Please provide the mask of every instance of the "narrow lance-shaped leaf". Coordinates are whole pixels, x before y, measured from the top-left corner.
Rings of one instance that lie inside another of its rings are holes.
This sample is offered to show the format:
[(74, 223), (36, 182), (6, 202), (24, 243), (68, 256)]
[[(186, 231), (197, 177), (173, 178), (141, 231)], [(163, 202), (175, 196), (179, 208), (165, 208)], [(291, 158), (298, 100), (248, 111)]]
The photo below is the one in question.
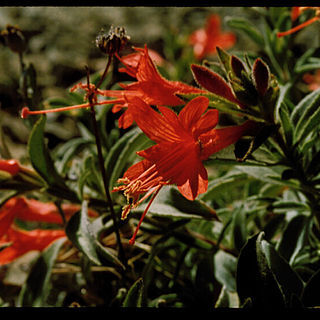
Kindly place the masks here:
[(229, 17), (226, 19), (226, 23), (231, 27), (237, 29), (235, 30), (240, 30), (246, 34), (249, 37), (256, 43), (262, 47), (263, 45), (264, 47), (264, 40), (262, 35), (252, 23), (247, 20), (243, 18), (239, 18)]
[(293, 111), (291, 115), (291, 120), (295, 129), (294, 134), (294, 143), (301, 141), (304, 138), (320, 123), (320, 89), (318, 89), (309, 94), (300, 101)]
[(261, 310), (267, 310), (277, 308), (284, 308), (285, 306), (284, 297), (274, 276), (268, 264), (267, 259), (261, 248), (261, 241), (263, 236), (263, 232), (250, 238), (242, 249), (239, 256), (238, 261), (236, 283), (237, 281), (237, 290), (240, 300), (240, 304), (243, 305), (249, 298), (251, 301), (251, 307), (258, 308)]
[(122, 305), (122, 307), (141, 307), (142, 305), (143, 289), (144, 287), (142, 278), (139, 278), (131, 287), (128, 292), (126, 297)]
[(44, 129), (46, 121), (46, 116), (41, 116), (34, 126), (30, 135), (28, 146), (29, 153), (31, 162), (34, 168), (49, 185), (61, 186), (65, 187), (65, 184), (63, 180), (59, 175), (56, 170), (53, 162), (51, 158), (48, 150), (45, 144)]

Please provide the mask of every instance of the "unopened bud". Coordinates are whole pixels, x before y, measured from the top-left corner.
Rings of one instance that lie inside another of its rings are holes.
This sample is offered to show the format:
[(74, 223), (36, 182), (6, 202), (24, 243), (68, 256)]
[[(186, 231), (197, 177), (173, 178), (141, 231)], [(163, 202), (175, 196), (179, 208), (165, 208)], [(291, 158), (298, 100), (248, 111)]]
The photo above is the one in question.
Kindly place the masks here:
[(102, 52), (109, 55), (112, 55), (120, 52), (122, 48), (123, 48), (130, 38), (126, 33), (124, 27), (119, 27), (113, 28), (115, 27), (111, 26), (109, 32), (110, 33), (102, 33), (97, 36), (96, 41), (96, 46), (99, 47)]
[(16, 26), (7, 25), (6, 29), (2, 31), (1, 30), (1, 35), (5, 40), (6, 45), (10, 48), (13, 52), (20, 53), (24, 52), (26, 49), (26, 41), (21, 29)]
[(252, 75), (255, 87), (260, 95), (263, 96), (266, 92), (269, 87), (270, 83), (270, 74), (268, 66), (259, 58), (255, 60), (252, 71)]

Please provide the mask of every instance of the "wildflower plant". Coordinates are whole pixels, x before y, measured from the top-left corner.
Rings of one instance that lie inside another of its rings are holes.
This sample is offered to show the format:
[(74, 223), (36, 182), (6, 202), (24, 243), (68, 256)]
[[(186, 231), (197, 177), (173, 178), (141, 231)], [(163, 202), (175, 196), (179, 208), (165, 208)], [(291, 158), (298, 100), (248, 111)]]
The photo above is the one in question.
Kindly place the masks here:
[[(10, 147), (2, 138), (0, 155), (0, 263), (7, 271), (1, 287), (12, 286), (12, 275), (22, 262), (30, 269), (15, 286), (19, 289), (10, 297), (0, 293), (4, 306), (75, 306), (146, 307), (257, 308), (264, 310), (295, 307), (306, 308), (319, 306), (320, 262), (320, 215), (319, 144), (320, 94), (318, 75), (320, 69), (319, 40), (312, 42), (300, 42), (318, 22), (319, 7), (254, 7), (242, 9), (248, 13), (247, 18), (235, 16), (223, 17), (211, 12), (203, 21), (203, 28), (196, 28), (177, 40), (169, 30), (163, 41), (164, 47), (161, 53), (155, 51), (147, 41), (138, 45), (128, 30), (121, 26), (111, 27), (109, 32), (101, 31), (95, 41), (97, 51), (103, 56), (105, 67), (96, 73), (90, 71), (90, 62), (83, 66), (85, 76), (70, 86), (67, 98), (42, 100), (33, 66), (25, 63), (28, 43), (21, 27), (7, 26), (1, 34), (7, 49), (18, 55), (21, 71), (19, 121), (30, 129), (25, 157), (18, 159), (10, 156)], [(79, 130), (77, 135), (52, 146), (47, 134), (49, 125), (56, 123), (59, 115), (73, 120)], [(241, 38), (252, 44), (251, 49), (241, 47)]]

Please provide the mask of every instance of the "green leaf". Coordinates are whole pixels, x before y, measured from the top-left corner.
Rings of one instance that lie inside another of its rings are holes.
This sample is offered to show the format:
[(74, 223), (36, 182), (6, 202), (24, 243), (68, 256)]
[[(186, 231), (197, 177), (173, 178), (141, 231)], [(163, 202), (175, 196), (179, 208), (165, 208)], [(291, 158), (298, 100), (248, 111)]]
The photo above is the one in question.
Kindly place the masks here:
[(288, 262), (279, 255), (272, 245), (271, 245), (266, 241), (262, 239), (261, 244), (262, 250), (268, 262), (269, 267), (274, 275), (281, 289), (285, 296), (287, 306), (290, 306), (293, 296), (300, 297), (304, 286), (302, 281), (295, 271), (291, 267)]
[[(240, 172), (241, 173), (237, 172), (235, 173), (230, 173), (218, 178), (214, 179), (209, 182), (207, 192), (199, 196), (199, 198), (203, 201), (210, 201), (214, 199), (216, 197), (227, 192), (229, 192), (231, 187), (233, 188), (242, 184), (249, 180), (247, 174)], [(238, 162), (235, 163), (238, 164)]]
[(296, 255), (306, 244), (306, 237), (307, 231), (309, 227), (309, 218), (303, 215), (297, 215), (291, 219), (287, 225), (277, 246), (277, 250), (282, 257), (291, 264), (293, 261)]
[(291, 116), (291, 120), (295, 129), (294, 132), (294, 139), (293, 143), (299, 142), (303, 139), (316, 127), (317, 127), (320, 122), (320, 89), (319, 89), (312, 92), (302, 99), (292, 112)]
[(266, 183), (269, 183), (282, 185), (289, 186), (293, 188), (298, 189), (299, 188), (299, 184), (294, 181), (290, 180), (283, 180), (281, 175), (285, 168), (286, 167), (280, 166), (268, 167), (248, 166), (242, 165), (244, 166), (236, 166), (239, 171), (247, 173), (249, 176), (253, 177), (258, 180), (260, 180)]
[(257, 29), (255, 25), (254, 25), (246, 19), (245, 18), (241, 18), (227, 17), (226, 20), (226, 24), (230, 27), (243, 32), (244, 33), (251, 39), (260, 46), (263, 47), (264, 45), (264, 39), (262, 35)]
[(233, 256), (221, 250), (219, 250), (214, 256), (214, 273), (217, 280), (229, 291), (236, 292), (236, 277), (237, 259)]
[(128, 292), (122, 305), (122, 307), (141, 307), (142, 305), (143, 289), (144, 291), (143, 279), (141, 278), (139, 278), (130, 288)]
[(18, 305), (22, 307), (41, 307), (46, 306), (46, 298), (48, 297), (50, 290), (50, 279), (53, 266), (60, 249), (63, 244), (66, 240), (65, 238), (61, 238), (52, 243), (49, 247), (45, 249), (36, 261), (32, 267), (26, 282), (23, 286), (20, 292)]
[(71, 242), (84, 254), (85, 254), (92, 263), (96, 265), (101, 265), (101, 263), (96, 252), (95, 237), (92, 230), (92, 226), (88, 219), (88, 208), (87, 201), (83, 201), (81, 210), (73, 215), (68, 222), (66, 228), (66, 233)]
[(144, 133), (137, 129), (133, 129), (128, 132), (122, 137), (116, 143), (110, 150), (105, 161), (105, 165), (110, 188), (113, 188), (117, 180), (121, 175), (127, 164), (133, 161), (136, 156), (136, 151), (141, 150), (152, 142), (146, 137)]
[(231, 232), (232, 242), (234, 247), (239, 253), (241, 249), (244, 246), (247, 240), (247, 236), (246, 219), (245, 211), (243, 206), (236, 208), (233, 213), (231, 225), (232, 227), (232, 234)]
[[(200, 198), (192, 201), (187, 199), (183, 196), (181, 194), (177, 189), (173, 187), (167, 188), (168, 192), (168, 199), (163, 199), (164, 203), (171, 205), (180, 211), (190, 214), (194, 214), (209, 220), (217, 218), (215, 210), (210, 207)], [(162, 199), (159, 198), (160, 202)]]
[(294, 129), (291, 122), (290, 117), (289, 111), (287, 107), (284, 103), (281, 103), (281, 104), (278, 111), (279, 113), (279, 117), (281, 128), (282, 131), (286, 141), (287, 145), (292, 145), (293, 139), (293, 135)]
[(31, 162), (34, 168), (47, 183), (51, 186), (60, 186), (65, 187), (64, 180), (59, 175), (56, 170), (46, 145), (45, 144), (44, 129), (46, 121), (46, 116), (41, 116), (34, 126), (31, 132), (28, 144), (28, 149), (30, 157)]
[(238, 260), (236, 281), (237, 285), (237, 290), (241, 306), (249, 299), (251, 300), (251, 306), (260, 310), (261, 311), (271, 310), (285, 307), (285, 303), (283, 294), (279, 287), (275, 277), (270, 268), (266, 257), (263, 251), (261, 244), (263, 233), (260, 233), (250, 238), (242, 249), (239, 256)]

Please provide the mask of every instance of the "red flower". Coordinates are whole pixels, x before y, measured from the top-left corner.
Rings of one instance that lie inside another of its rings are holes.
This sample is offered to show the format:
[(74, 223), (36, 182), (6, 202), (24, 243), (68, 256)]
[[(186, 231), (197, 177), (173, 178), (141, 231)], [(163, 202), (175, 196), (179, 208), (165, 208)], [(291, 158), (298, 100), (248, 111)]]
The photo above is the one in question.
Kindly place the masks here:
[(1, 171), (5, 171), (11, 174), (12, 175), (16, 175), (20, 170), (20, 166), (17, 160), (12, 159), (10, 160), (0, 160), (0, 169)]
[[(55, 204), (49, 202), (45, 203), (34, 199), (27, 199), (23, 197), (14, 197), (7, 201), (0, 209), (0, 243), (12, 243), (9, 247), (0, 251), (0, 265), (10, 262), (27, 252), (31, 250), (42, 250), (52, 242), (58, 238), (66, 236), (63, 230), (44, 230), (38, 229), (30, 231), (21, 230), (15, 226), (14, 220), (18, 219), (26, 221), (32, 221), (52, 223), (62, 224), (62, 219)], [(81, 205), (69, 204), (62, 204), (62, 210), (64, 211), (67, 221), (73, 214), (81, 209)], [(97, 216), (96, 212), (92, 210), (88, 212), (90, 216)]]
[(123, 208), (122, 219), (125, 219), (131, 209), (135, 207), (152, 194), (154, 194), (143, 214), (130, 243), (134, 243), (135, 237), (142, 221), (156, 195), (163, 185), (175, 184), (183, 196), (190, 200), (194, 200), (199, 194), (206, 192), (208, 184), (207, 172), (202, 162), (212, 154), (234, 143), (253, 126), (253, 122), (249, 121), (240, 126), (229, 127), (222, 129), (214, 129), (218, 122), (218, 110), (207, 110), (209, 101), (206, 97), (200, 96), (191, 101), (183, 108), (178, 117), (171, 109), (164, 107), (158, 107), (161, 115), (139, 98), (129, 98), (130, 109), (134, 119), (142, 131), (157, 144), (147, 149), (136, 153), (145, 159), (130, 167), (119, 182), (124, 184), (113, 189), (113, 191), (123, 191), (129, 203)]
[(314, 75), (313, 75), (309, 73), (305, 74), (303, 77), (304, 82), (308, 84), (309, 89), (312, 91), (316, 90), (320, 88), (320, 69), (318, 69)]
[(207, 20), (205, 29), (199, 29), (195, 31), (190, 35), (189, 40), (190, 44), (192, 44), (194, 48), (194, 54), (197, 59), (201, 60), (207, 55), (216, 53), (216, 47), (218, 46), (222, 48), (227, 49), (233, 46), (236, 42), (236, 38), (233, 33), (229, 32), (222, 33), (220, 26), (220, 17), (217, 15), (210, 15)]
[(30, 231), (26, 231), (18, 228), (12, 224), (7, 231), (6, 235), (0, 239), (0, 244), (12, 243), (10, 246), (0, 251), (0, 266), (11, 262), (26, 253), (33, 250), (41, 251), (45, 249), (46, 247), (59, 238), (66, 237), (64, 230), (47, 230), (35, 229)]
[[(122, 99), (121, 103), (115, 104), (112, 111), (115, 113), (124, 108), (128, 109), (123, 113), (119, 119), (119, 127), (126, 128), (132, 125), (133, 119), (126, 97), (137, 97), (141, 99), (146, 103), (151, 105), (170, 106), (175, 106), (182, 105), (183, 101), (175, 95), (177, 94), (198, 93), (206, 92), (204, 90), (185, 84), (179, 81), (170, 81), (161, 76), (150, 56), (146, 44), (144, 48), (135, 48), (136, 51), (139, 52), (140, 56), (139, 62), (134, 66), (127, 64), (125, 64), (128, 75), (129, 74), (137, 79), (137, 81), (127, 85), (121, 84), (119, 85), (124, 89), (123, 91), (115, 90), (101, 90), (100, 94), (110, 97)], [(121, 57), (119, 61), (125, 62)]]
[(280, 37), (288, 35), (296, 32), (319, 20), (320, 18), (320, 7), (293, 7), (291, 13), (291, 20), (294, 21), (299, 17), (302, 12), (309, 9), (314, 10), (315, 10), (315, 17), (314, 17), (295, 27), (283, 32), (279, 32), (277, 33), (277, 37)]

